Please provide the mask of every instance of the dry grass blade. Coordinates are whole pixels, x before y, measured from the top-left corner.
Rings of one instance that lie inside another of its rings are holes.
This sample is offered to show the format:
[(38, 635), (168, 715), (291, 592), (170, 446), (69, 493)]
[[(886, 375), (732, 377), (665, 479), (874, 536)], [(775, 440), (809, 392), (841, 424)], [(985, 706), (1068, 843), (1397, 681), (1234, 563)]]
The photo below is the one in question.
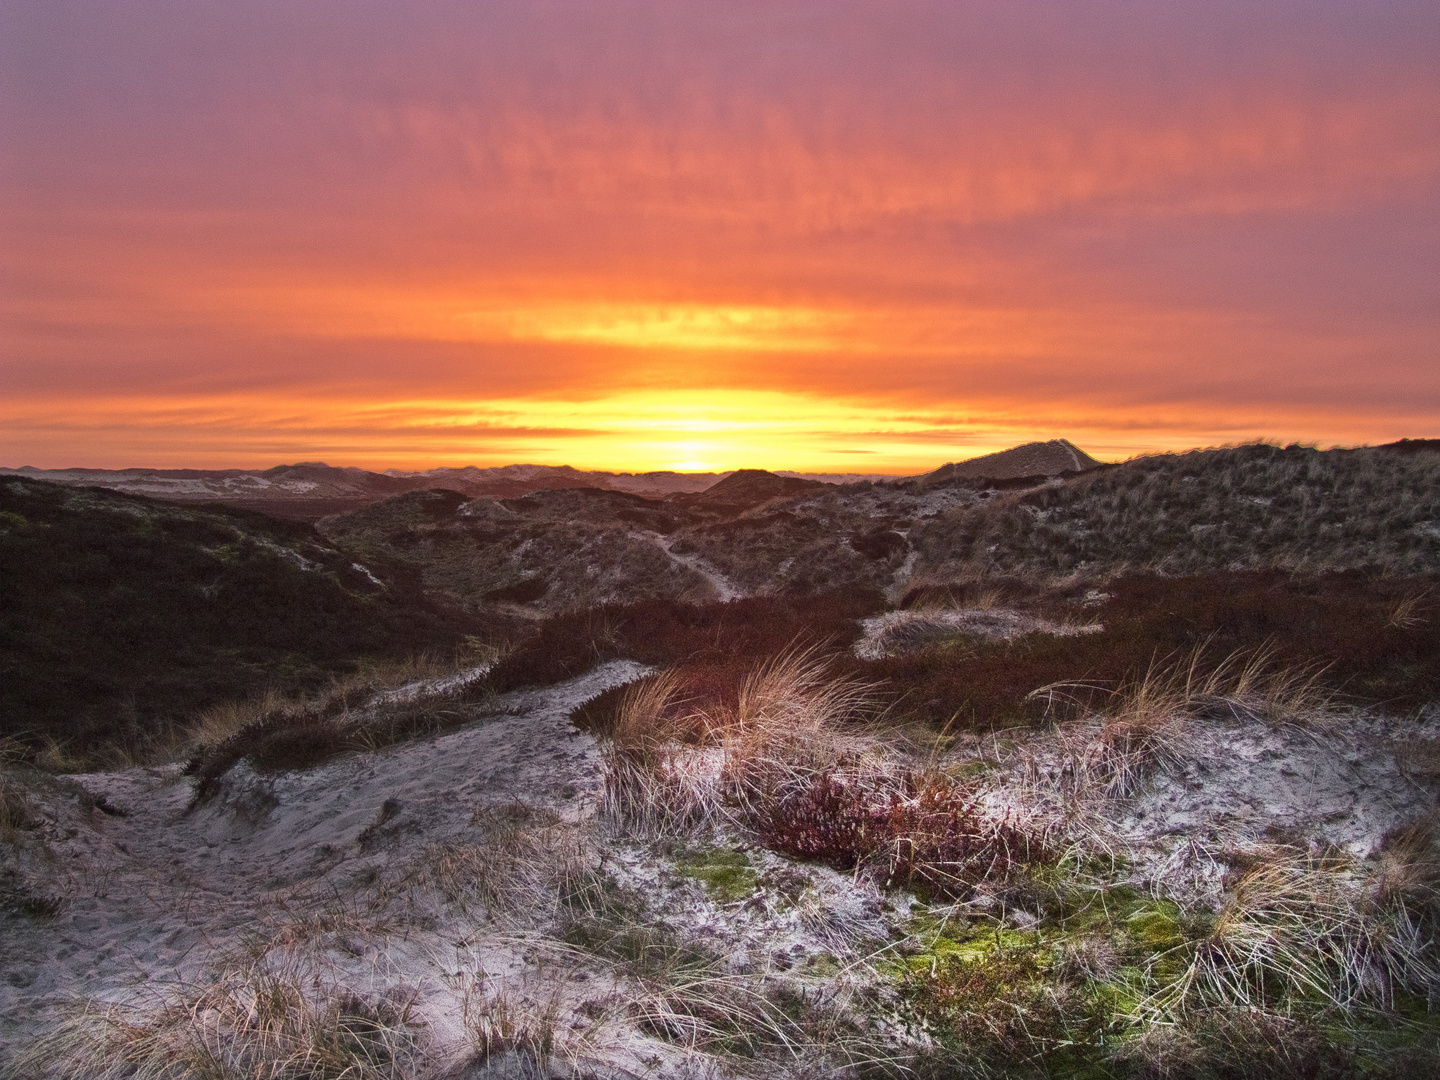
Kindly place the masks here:
[[(724, 819), (743, 825), (765, 807), (834, 768), (852, 750), (838, 730), (842, 724), (874, 714), (870, 688), (851, 680), (835, 678), (813, 650), (791, 652), (758, 667), (743, 681), (734, 706), (700, 716), (682, 711), (680, 676), (669, 671), (629, 687), (604, 737), (605, 791), (603, 808), (611, 821), (644, 836), (680, 832)], [(680, 733), (699, 740), (700, 747), (680, 742)]]
[(725, 753), (721, 781), (725, 800), (750, 815), (791, 792), (805, 788), (816, 777), (830, 772), (842, 759), (854, 756), (854, 750), (839, 734), (840, 725), (874, 716), (873, 688), (855, 680), (836, 678), (814, 650), (791, 652), (757, 668), (744, 681), (733, 713), (712, 718), (712, 726)]
[(1285, 1010), (1300, 1002), (1322, 1001), (1347, 1012), (1367, 1003), (1389, 1008), (1397, 988), (1428, 996), (1440, 987), (1440, 966), (1433, 949), (1435, 873), (1433, 847), (1427, 849), (1426, 884), (1419, 897), (1428, 914), (1417, 913), (1416, 896), (1387, 893), (1382, 872), (1379, 889), (1358, 887), (1335, 870), (1303, 860), (1279, 860), (1254, 867), (1234, 885), (1232, 895), (1208, 935), (1152, 959), (1152, 967), (1183, 953), (1190, 957), (1182, 972), (1139, 1003), (1134, 1018), (1164, 1023), (1205, 1009), (1261, 1008)]
[(1393, 604), (1387, 622), (1388, 627), (1396, 629), (1411, 629), (1423, 625), (1427, 620), (1422, 613), (1428, 609), (1431, 590), (1403, 597)]
[(587, 868), (592, 858), (583, 833), (544, 809), (517, 802), (481, 808), (471, 820), (484, 833), (479, 841), (455, 838), (428, 846), (417, 861), (425, 882), (459, 910), (468, 913), (472, 904), (479, 904), (492, 919), (526, 922), (553, 917), (560, 886)]
[(611, 726), (602, 734), (606, 740), (601, 753), (604, 772), (602, 812), (613, 826), (623, 827), (634, 834), (651, 836), (681, 832), (714, 817), (714, 777), (707, 774), (703, 761), (677, 741), (677, 734), (694, 726), (696, 718), (677, 714), (683, 684), (677, 672), (667, 671), (632, 684), (625, 690)]

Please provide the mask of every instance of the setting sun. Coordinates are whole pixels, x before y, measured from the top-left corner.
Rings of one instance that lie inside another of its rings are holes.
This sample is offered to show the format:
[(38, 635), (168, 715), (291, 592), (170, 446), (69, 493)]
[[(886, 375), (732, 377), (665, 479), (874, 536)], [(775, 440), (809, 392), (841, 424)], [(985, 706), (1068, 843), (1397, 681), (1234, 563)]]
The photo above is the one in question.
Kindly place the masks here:
[(0, 464), (257, 466), (305, 458), (382, 468), (525, 461), (593, 467), (911, 472), (1029, 439), (1065, 436), (1104, 457), (1265, 437), (1335, 445), (1440, 433), (1440, 322), (1429, 286), (1440, 157), (1437, 69), (1424, 37), (1315, 17), (1304, 43), (1276, 24), (1178, 6), (1134, 19), (968, 5), (768, 5), (596, 7), (420, 4), (413, 18), (393, 9), (171, 8), (146, 0), (100, 17), (23, 4), (6, 13), (0, 400)]

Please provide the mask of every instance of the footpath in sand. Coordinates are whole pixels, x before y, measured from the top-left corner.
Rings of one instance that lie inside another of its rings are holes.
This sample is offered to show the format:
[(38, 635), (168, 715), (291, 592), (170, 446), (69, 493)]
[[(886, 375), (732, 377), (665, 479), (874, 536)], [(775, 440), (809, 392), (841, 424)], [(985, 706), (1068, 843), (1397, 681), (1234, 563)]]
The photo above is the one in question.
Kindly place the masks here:
[(217, 956), (238, 947), (247, 936), (332, 907), (382, 879), (395, 861), (398, 841), (435, 842), (465, 833), (478, 807), (521, 800), (573, 819), (596, 798), (600, 775), (596, 743), (570, 725), (567, 714), (581, 702), (644, 671), (635, 664), (620, 661), (544, 691), (508, 695), (497, 704), (504, 711), (456, 732), (367, 754), (347, 754), (310, 771), (260, 777), (242, 763), (227, 776), (221, 793), (207, 804), (192, 807), (192, 788), (176, 766), (74, 776), (72, 780), (106, 809), (73, 810), (54, 825), (48, 840), (54, 862), (41, 869), (50, 887), (70, 896), (53, 920), (9, 923), (0, 950), (0, 1043), (16, 1050), (58, 1007), (79, 996), (125, 1001), (146, 983), (198, 980)]

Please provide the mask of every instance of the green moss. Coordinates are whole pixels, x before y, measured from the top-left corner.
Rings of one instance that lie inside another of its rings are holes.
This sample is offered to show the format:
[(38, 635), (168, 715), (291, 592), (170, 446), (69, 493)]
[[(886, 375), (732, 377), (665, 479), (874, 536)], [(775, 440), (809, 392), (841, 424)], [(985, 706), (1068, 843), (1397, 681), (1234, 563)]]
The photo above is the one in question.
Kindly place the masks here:
[(947, 774), (954, 779), (967, 779), (981, 776), (997, 768), (996, 763), (985, 759), (976, 758), (967, 760), (947, 769)]
[(676, 858), (676, 869), (681, 875), (701, 882), (712, 899), (720, 903), (733, 903), (751, 896), (759, 886), (759, 875), (753, 868), (747, 855), (742, 851), (713, 847), (704, 847), (690, 850)]
[(821, 952), (808, 957), (800, 970), (804, 975), (824, 979), (829, 978), (839, 973), (841, 969), (841, 964), (835, 956), (827, 952)]
[(1174, 905), (1157, 905), (1154, 909), (1143, 909), (1132, 914), (1125, 920), (1126, 931), (1137, 944), (1150, 951), (1167, 950), (1180, 945), (1186, 938), (1177, 912), (1162, 909), (1173, 908)]
[(210, 550), (210, 554), (220, 562), (229, 564), (239, 561), (242, 555), (241, 543), (233, 542), (220, 545)]

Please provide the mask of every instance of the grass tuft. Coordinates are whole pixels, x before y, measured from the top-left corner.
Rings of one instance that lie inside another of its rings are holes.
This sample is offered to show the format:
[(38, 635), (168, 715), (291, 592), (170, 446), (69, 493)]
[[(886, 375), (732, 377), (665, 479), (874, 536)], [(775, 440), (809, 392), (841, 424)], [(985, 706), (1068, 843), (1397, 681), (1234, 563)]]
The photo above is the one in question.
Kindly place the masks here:
[(422, 1024), (413, 1011), (414, 996), (398, 988), (377, 998), (339, 986), (327, 985), (300, 968), (275, 968), (260, 961), (226, 967), (210, 982), (167, 991), (153, 1007), (83, 1002), (68, 1020), (36, 1040), (3, 1074), (8, 1080), (84, 1077), (91, 1080), (169, 1080), (173, 1077), (239, 1078), (262, 1077), (314, 1080), (402, 1080), (413, 1075), (419, 1059)]

